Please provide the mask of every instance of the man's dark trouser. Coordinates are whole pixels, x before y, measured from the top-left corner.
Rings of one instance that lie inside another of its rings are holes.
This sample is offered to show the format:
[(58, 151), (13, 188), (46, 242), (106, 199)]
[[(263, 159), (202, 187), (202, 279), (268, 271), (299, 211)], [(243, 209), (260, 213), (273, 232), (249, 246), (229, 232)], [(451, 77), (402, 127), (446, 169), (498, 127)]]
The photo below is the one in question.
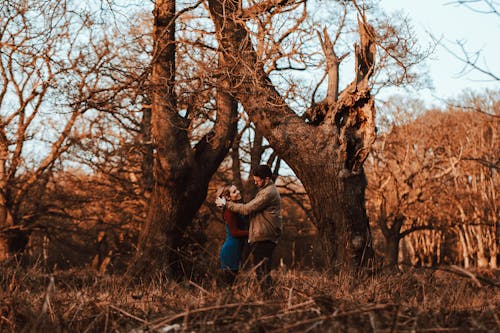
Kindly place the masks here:
[(264, 293), (272, 293), (274, 287), (272, 279), (270, 275), (272, 255), (277, 243), (270, 241), (258, 241), (250, 244), (251, 252), (253, 256), (253, 262), (254, 266), (259, 265), (256, 269), (257, 278), (259, 282)]

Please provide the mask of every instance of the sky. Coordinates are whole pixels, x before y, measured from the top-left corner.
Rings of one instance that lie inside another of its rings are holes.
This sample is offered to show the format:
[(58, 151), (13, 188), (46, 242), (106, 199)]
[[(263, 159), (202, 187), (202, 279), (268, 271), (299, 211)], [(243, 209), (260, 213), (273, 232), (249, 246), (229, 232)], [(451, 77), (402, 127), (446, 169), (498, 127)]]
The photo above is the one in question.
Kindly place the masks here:
[[(482, 50), (478, 63), (500, 77), (500, 14), (483, 14), (475, 12), (462, 5), (458, 6), (451, 0), (381, 0), (380, 5), (389, 13), (401, 9), (410, 19), (421, 42), (425, 45), (431, 41), (430, 33), (435, 36), (442, 39), (445, 44), (453, 50), (459, 51), (456, 41), (462, 41), (470, 52)], [(443, 47), (438, 47), (435, 52), (427, 62), (430, 75), (434, 85), (434, 91), (421, 91), (427, 101), (431, 101), (435, 105), (440, 105), (443, 99), (453, 98), (458, 96), (465, 90), (473, 89), (477, 92), (487, 88), (500, 90), (500, 81), (496, 81), (476, 71), (470, 72), (460, 75), (464, 65)], [(494, 0), (496, 7), (500, 10), (500, 3)], [(475, 8), (485, 9), (478, 2)]]

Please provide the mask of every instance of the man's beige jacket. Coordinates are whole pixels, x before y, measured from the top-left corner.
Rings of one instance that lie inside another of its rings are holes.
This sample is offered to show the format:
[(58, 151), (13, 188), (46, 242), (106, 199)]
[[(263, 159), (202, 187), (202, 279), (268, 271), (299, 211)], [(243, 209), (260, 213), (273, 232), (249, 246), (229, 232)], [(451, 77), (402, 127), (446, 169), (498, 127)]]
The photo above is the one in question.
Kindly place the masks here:
[(226, 208), (232, 211), (240, 214), (249, 216), (250, 220), (249, 233), (249, 243), (260, 241), (270, 241), (277, 242), (281, 234), (282, 228), (282, 222), (280, 196), (278, 191), (274, 183), (271, 181), (266, 185), (259, 189), (254, 199), (245, 204), (241, 203), (227, 202)]

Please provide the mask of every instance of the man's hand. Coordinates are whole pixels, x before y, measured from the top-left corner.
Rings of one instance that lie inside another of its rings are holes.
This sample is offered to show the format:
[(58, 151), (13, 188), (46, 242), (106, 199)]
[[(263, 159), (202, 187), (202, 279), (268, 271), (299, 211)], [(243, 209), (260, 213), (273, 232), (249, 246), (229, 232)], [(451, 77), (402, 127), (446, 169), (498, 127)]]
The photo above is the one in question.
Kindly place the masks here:
[(221, 208), (225, 206), (226, 204), (226, 199), (224, 198), (218, 197), (217, 199), (216, 197), (215, 203), (217, 207)]

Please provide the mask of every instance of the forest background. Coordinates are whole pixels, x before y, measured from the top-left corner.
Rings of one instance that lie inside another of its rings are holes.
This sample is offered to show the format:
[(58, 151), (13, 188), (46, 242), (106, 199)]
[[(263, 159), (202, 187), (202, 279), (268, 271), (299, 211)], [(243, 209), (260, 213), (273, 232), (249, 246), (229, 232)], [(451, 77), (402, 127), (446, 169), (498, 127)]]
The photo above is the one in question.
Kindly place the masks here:
[[(240, 8), (232, 1), (159, 1), (147, 3), (101, 1), (87, 2), (30, 0), (5, 2), (1, 5), (0, 178), (0, 259), (2, 263), (2, 331), (43, 330), (43, 325), (60, 330), (130, 331), (134, 327), (210, 330), (201, 322), (216, 322), (214, 329), (233, 321), (249, 322), (248, 331), (264, 329), (345, 327), (381, 329), (464, 327), (486, 331), (500, 327), (498, 281), (499, 239), (498, 187), (500, 95), (498, 73), (483, 64), (475, 51), (436, 37), (422, 46), (412, 28), (411, 13), (386, 12), (378, 1), (248, 1)], [(282, 284), (274, 303), (258, 303), (260, 294), (251, 293), (254, 281), (242, 279), (240, 292), (221, 296), (217, 285), (218, 251), (225, 237), (221, 213), (213, 204), (215, 188), (230, 181), (242, 189), (246, 201), (257, 191), (248, 180), (248, 170), (261, 163), (272, 165), (282, 197), (284, 232), (275, 255), (275, 277)], [(434, 105), (416, 95), (432, 86), (425, 62), (442, 47), (463, 64), (457, 71), (472, 72), (484, 78), (481, 90), (473, 87)], [(499, 17), (496, 1), (454, 1), (461, 9), (475, 15)], [(425, 290), (445, 283), (452, 275), (459, 290), (427, 297)], [(199, 310), (188, 322), (185, 308)], [(290, 317), (284, 323), (277, 321), (285, 311)], [(234, 315), (232, 303), (242, 307)], [(436, 316), (444, 307), (446, 316)], [(291, 309), (305, 307), (299, 314)]]

